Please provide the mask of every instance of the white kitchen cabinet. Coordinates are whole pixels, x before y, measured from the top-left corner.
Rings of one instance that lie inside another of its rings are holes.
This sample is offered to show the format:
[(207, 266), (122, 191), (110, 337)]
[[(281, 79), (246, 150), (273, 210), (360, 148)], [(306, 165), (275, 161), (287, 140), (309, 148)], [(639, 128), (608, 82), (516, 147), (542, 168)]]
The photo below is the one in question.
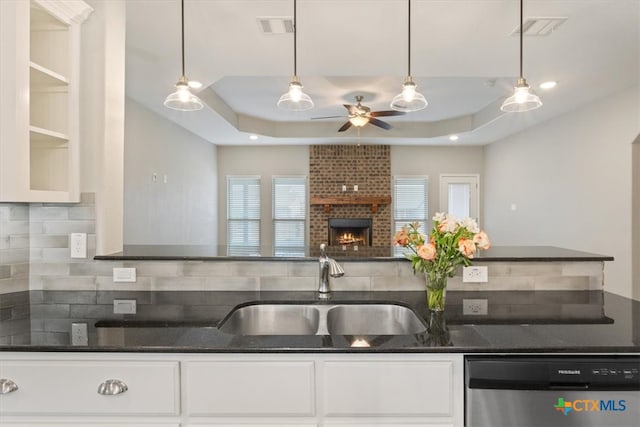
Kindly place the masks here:
[(184, 390), (185, 410), (189, 416), (198, 417), (215, 416), (244, 417), (248, 416), (259, 417), (310, 417), (315, 415), (314, 363), (310, 360), (272, 361), (264, 359), (238, 361), (231, 359), (223, 359), (210, 362), (186, 362), (184, 366), (185, 385)]
[[(0, 396), (0, 426), (46, 427), (58, 425), (100, 427), (104, 424), (112, 426), (146, 427), (150, 425), (172, 427), (354, 427), (374, 426), (379, 427), (463, 427), (463, 356), (459, 354), (284, 354), (238, 354), (76, 353), (7, 353), (0, 355), (0, 378), (10, 379), (18, 385), (18, 390)], [(108, 379), (117, 379), (127, 383), (128, 391), (107, 397), (96, 393), (100, 383)]]
[(81, 0), (18, 0), (0, 2), (0, 100), (0, 123), (0, 202), (79, 202), (79, 104), (80, 26), (93, 9)]

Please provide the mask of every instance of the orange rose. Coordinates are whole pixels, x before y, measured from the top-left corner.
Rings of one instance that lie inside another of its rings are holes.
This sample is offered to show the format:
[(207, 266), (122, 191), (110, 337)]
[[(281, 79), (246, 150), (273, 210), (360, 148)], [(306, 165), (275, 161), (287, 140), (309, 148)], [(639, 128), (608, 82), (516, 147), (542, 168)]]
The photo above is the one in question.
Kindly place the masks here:
[(407, 245), (409, 241), (409, 237), (405, 229), (403, 227), (403, 229), (397, 232), (394, 236), (393, 241), (395, 245), (405, 246)]
[(463, 254), (466, 258), (472, 259), (476, 251), (476, 247), (474, 242), (470, 239), (460, 239), (458, 243), (458, 248), (459, 252)]
[(479, 248), (485, 250), (490, 249), (491, 245), (488, 235), (483, 231), (479, 232), (473, 236), (473, 241), (478, 247)]
[(434, 244), (433, 243), (429, 243), (418, 247), (417, 253), (420, 258), (430, 261), (435, 259), (436, 255), (436, 248)]

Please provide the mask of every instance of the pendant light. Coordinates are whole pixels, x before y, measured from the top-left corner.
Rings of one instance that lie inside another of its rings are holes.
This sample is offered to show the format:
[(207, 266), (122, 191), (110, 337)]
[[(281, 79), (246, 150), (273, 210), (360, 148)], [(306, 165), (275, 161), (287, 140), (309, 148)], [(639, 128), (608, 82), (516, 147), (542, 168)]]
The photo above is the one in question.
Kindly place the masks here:
[(390, 108), (397, 111), (408, 112), (418, 111), (425, 108), (428, 104), (424, 96), (416, 90), (417, 86), (413, 80), (411, 74), (411, 0), (408, 0), (408, 56), (408, 74), (405, 80), (402, 88), (402, 92), (394, 97), (390, 105)]
[(297, 13), (296, 0), (293, 1), (294, 12), (293, 28), (294, 38), (294, 73), (287, 92), (283, 94), (277, 102), (277, 106), (282, 109), (293, 111), (304, 111), (313, 108), (314, 104), (309, 95), (305, 94), (302, 89), (304, 89), (297, 75)]
[(185, 73), (184, 36), (184, 0), (181, 0), (181, 55), (182, 75), (175, 85), (176, 91), (167, 96), (164, 102), (165, 106), (172, 109), (182, 111), (195, 111), (203, 108), (203, 103), (197, 96), (191, 93), (190, 88), (190, 83), (186, 77)]
[(505, 100), (500, 109), (505, 112), (524, 112), (536, 109), (542, 106), (542, 102), (538, 96), (532, 91), (523, 76), (523, 0), (520, 0), (520, 27), (519, 31), (520, 39), (520, 58), (519, 56), (520, 75), (514, 90), (514, 94)]

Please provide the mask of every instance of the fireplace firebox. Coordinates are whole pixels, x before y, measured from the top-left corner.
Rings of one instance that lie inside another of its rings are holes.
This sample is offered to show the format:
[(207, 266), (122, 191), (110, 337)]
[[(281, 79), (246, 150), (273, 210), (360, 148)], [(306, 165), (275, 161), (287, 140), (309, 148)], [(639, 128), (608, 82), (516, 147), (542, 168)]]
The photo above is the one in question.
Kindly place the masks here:
[(372, 218), (328, 218), (328, 228), (329, 234), (328, 239), (329, 245), (342, 246), (372, 246)]

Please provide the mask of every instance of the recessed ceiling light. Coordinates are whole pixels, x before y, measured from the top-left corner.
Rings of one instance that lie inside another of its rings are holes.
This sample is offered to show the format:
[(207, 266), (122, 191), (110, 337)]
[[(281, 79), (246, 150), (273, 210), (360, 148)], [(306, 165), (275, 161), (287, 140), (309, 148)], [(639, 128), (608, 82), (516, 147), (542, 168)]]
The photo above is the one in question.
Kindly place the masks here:
[(551, 89), (557, 86), (557, 81), (548, 81), (541, 83), (539, 86), (540, 89), (547, 90)]
[(449, 137), (450, 141), (457, 141), (459, 138), (459, 136), (457, 135), (450, 135)]
[(258, 135), (252, 134), (253, 135), (249, 135), (249, 139), (254, 140), (254, 141), (258, 139)]
[(188, 86), (193, 89), (198, 89), (202, 87), (203, 86), (201, 82), (197, 81), (190, 80), (188, 83)]

